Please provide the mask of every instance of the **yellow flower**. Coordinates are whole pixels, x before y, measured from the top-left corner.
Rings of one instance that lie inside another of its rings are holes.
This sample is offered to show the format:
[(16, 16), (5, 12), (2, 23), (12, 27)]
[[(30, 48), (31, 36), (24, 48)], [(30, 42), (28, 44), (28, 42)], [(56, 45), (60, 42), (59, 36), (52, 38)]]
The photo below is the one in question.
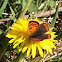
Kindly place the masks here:
[(41, 55), (42, 58), (43, 56), (43, 50), (42, 49), (46, 50), (48, 55), (48, 53), (52, 54), (52, 48), (55, 48), (56, 50), (56, 46), (53, 44), (58, 41), (53, 39), (56, 38), (57, 35), (55, 35), (55, 32), (52, 32), (52, 28), (49, 28), (51, 29), (47, 32), (46, 33), (46, 34), (50, 34), (51, 36), (51, 38), (49, 39), (45, 39), (39, 42), (33, 40), (29, 40), (29, 34), (28, 30), (29, 32), (28, 27), (29, 21), (34, 20), (39, 22), (40, 24), (44, 22), (43, 21), (39, 21), (36, 17), (35, 19), (27, 19), (29, 20), (25, 19), (25, 20), (20, 19), (17, 21), (15, 22), (17, 23), (13, 23), (12, 27), (10, 27), (11, 30), (7, 33), (6, 37), (11, 38), (11, 41), (10, 39), (9, 43), (13, 43), (14, 46), (12, 47), (15, 48), (19, 45), (20, 45), (19, 50), (20, 53), (22, 51), (23, 54), (26, 50), (27, 52), (27, 58), (30, 54), (31, 53), (32, 53), (32, 57), (35, 58), (36, 54), (36, 50), (38, 50), (40, 55)]

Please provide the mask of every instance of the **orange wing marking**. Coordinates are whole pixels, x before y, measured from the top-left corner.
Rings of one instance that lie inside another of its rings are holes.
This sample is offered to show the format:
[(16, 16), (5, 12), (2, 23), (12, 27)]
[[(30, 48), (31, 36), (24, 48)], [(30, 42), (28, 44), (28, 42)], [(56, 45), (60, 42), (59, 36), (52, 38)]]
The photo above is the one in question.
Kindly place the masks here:
[(30, 34), (33, 34), (37, 28), (39, 24), (38, 22), (34, 21), (30, 21), (29, 24), (29, 30)]
[[(49, 28), (47, 24), (44, 24), (44, 26), (45, 26), (47, 31), (49, 31)], [(49, 35), (48, 33), (48, 39), (52, 38), (51, 37), (50, 33)]]

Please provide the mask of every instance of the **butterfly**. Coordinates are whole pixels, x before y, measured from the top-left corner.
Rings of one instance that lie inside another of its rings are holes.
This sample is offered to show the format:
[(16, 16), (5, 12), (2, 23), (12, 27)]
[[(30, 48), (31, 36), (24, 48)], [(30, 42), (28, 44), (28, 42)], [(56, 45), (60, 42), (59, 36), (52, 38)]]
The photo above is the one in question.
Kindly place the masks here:
[(31, 39), (35, 41), (41, 41), (45, 39), (50, 39), (51, 37), (51, 35), (49, 34), (44, 34), (49, 31), (49, 28), (47, 24), (45, 23), (39, 24), (39, 22), (35, 21), (31, 21), (30, 20), (29, 25), (28, 29), (29, 27), (29, 32), (30, 34), (29, 39)]

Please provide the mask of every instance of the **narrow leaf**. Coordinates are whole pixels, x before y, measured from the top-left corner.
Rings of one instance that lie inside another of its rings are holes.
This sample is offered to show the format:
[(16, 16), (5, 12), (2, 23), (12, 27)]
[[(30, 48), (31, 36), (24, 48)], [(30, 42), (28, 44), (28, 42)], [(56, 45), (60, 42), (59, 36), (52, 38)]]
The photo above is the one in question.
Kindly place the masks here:
[(58, 14), (59, 4), (58, 5), (56, 9), (56, 13), (55, 11), (54, 17), (51, 23), (50, 28), (54, 27), (56, 19)]
[(37, 0), (36, 5), (36, 13), (38, 13), (39, 1), (40, 0)]
[(47, 11), (50, 3), (50, 0), (49, 0), (46, 6), (44, 7), (43, 12)]
[(14, 21), (15, 22), (16, 22), (15, 13), (11, 7), (10, 8), (11, 12), (13, 17), (12, 17)]
[[(6, 38), (3, 34), (3, 37), (0, 41), (0, 61), (2, 59), (3, 55), (4, 55), (7, 48), (9, 44), (8, 41), (10, 39)], [(2, 35), (1, 33), (0, 36)]]
[(2, 15), (2, 13), (3, 13), (5, 8), (6, 8), (8, 1), (9, 0), (4, 0), (2, 7), (0, 9), (0, 15)]

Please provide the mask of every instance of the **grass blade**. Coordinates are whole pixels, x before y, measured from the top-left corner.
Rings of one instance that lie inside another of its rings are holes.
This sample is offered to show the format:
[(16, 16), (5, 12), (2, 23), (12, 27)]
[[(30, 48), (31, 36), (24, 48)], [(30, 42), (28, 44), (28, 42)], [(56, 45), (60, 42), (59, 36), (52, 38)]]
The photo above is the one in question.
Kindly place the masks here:
[(3, 13), (5, 8), (6, 8), (8, 1), (9, 0), (4, 0), (2, 7), (0, 9), (0, 18)]
[(36, 13), (38, 13), (39, 1), (40, 0), (37, 0), (36, 5)]
[(11, 7), (10, 8), (11, 12), (13, 17), (12, 17), (14, 21), (15, 23), (16, 21), (15, 13)]
[(56, 13), (55, 11), (54, 17), (51, 23), (50, 28), (54, 27), (57, 16), (59, 7), (59, 3), (56, 9)]
[(33, 0), (28, 0), (22, 12), (19, 17), (19, 18), (23, 18), (25, 14), (28, 9), (29, 6)]
[(49, 0), (46, 6), (44, 7), (43, 12), (47, 11), (50, 3), (50, 0)]

